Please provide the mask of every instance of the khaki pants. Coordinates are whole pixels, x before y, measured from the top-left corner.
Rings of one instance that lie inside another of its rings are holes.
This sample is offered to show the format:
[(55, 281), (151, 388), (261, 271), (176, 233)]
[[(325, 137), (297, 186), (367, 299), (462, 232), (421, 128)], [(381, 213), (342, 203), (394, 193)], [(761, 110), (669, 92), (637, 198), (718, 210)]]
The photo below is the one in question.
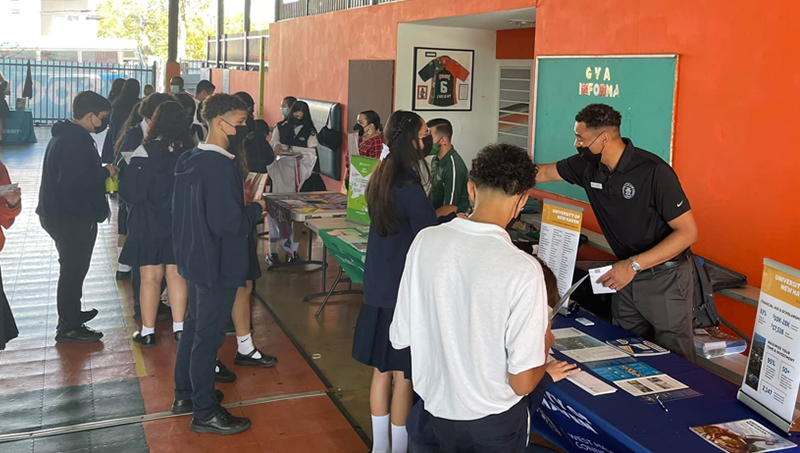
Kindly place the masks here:
[(677, 266), (659, 271), (646, 270), (639, 273), (629, 285), (615, 294), (612, 299), (612, 315), (614, 324), (628, 331), (635, 336), (640, 336), (653, 342), (694, 363), (695, 359), (693, 332), (694, 271), (690, 261), (686, 259)]

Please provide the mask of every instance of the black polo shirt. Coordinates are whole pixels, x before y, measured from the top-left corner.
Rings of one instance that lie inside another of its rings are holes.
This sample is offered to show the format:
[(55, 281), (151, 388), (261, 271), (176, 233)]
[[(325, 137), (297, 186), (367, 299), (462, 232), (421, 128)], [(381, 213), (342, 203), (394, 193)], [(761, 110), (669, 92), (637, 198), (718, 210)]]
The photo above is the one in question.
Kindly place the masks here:
[(557, 163), (558, 174), (569, 183), (582, 186), (586, 192), (601, 228), (613, 251), (619, 259), (625, 259), (645, 252), (664, 240), (674, 230), (667, 224), (690, 210), (690, 204), (673, 169), (659, 157), (651, 153), (635, 147), (630, 139), (623, 138), (626, 146), (616, 171), (612, 172), (603, 164), (593, 166), (578, 155), (563, 160)]

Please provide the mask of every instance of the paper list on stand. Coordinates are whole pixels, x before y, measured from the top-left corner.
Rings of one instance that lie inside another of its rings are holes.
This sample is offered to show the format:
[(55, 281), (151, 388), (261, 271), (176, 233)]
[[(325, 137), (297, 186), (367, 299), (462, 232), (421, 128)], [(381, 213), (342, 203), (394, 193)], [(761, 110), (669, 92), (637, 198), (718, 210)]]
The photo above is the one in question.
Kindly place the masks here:
[(583, 208), (545, 199), (543, 205), (543, 211), (541, 229), (539, 242), (538, 255), (557, 276), (559, 295), (564, 295), (572, 284), (579, 243), (583, 212)]

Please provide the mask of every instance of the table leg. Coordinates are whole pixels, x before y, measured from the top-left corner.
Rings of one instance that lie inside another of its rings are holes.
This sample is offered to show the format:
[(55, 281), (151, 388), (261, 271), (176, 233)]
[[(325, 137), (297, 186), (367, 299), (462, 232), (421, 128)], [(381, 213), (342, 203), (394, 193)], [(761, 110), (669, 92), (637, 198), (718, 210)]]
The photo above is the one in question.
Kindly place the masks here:
[(324, 266), (322, 261), (312, 261), (312, 251), (315, 233), (309, 229), (310, 234), (309, 237), (308, 256), (308, 260), (304, 261), (303, 260), (293, 261), (285, 263), (279, 263), (272, 265), (268, 268), (269, 271), (289, 267), (315, 265)]
[(326, 295), (322, 303), (316, 312), (314, 317), (319, 317), (326, 305), (329, 299), (333, 294), (336, 287), (341, 280), (343, 275), (343, 271), (340, 266), (337, 277), (330, 290)]

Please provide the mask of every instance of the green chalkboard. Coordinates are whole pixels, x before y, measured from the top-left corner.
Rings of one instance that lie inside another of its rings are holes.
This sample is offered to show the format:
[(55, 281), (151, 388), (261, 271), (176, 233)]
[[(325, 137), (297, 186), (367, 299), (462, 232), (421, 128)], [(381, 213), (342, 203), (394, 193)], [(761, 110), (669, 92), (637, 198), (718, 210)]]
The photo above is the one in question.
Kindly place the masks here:
[[(553, 57), (541, 56), (537, 58), (536, 73), (533, 155), (536, 163), (550, 163), (575, 155), (573, 126), (575, 115), (584, 107), (593, 103), (603, 103), (612, 106), (622, 114), (621, 132), (624, 137), (630, 137), (636, 146), (656, 154), (670, 164), (672, 160), (672, 144), (678, 59), (677, 55), (657, 56), (603, 56), (597, 57), (563, 56)], [(585, 192), (581, 187), (561, 182), (541, 184), (538, 188), (578, 200), (588, 201)]]

